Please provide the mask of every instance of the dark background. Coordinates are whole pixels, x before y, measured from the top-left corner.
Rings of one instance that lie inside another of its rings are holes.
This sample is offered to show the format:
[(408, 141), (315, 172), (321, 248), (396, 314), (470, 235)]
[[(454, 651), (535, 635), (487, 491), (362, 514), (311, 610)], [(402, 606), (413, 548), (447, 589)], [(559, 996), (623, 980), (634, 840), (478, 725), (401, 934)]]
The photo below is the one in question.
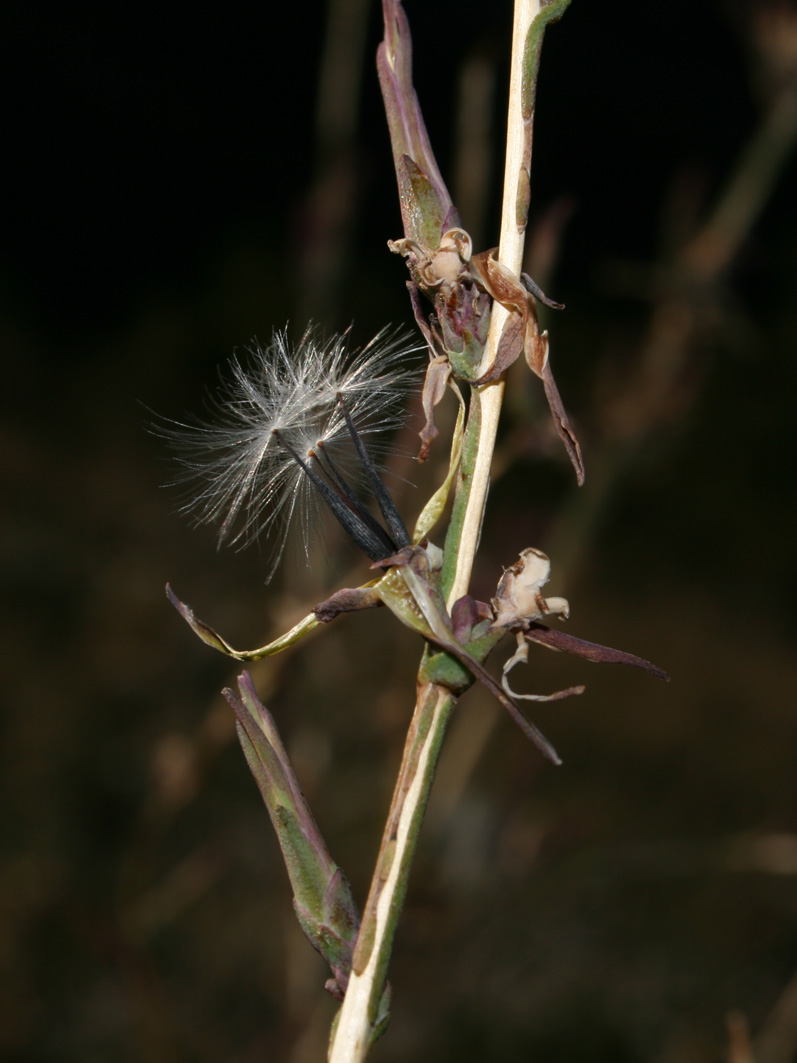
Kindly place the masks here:
[[(146, 430), (154, 418), (196, 412), (232, 350), (289, 322), (297, 335), (309, 317), (363, 340), (388, 322), (410, 324), (402, 264), (385, 246), (402, 233), (373, 57), (381, 32), (378, 4), (354, 13), (317, 110), (328, 4), (176, 8), (6, 5), (3, 34), (5, 219), (0, 262), (0, 333), (6, 358), (2, 396), (3, 747), (0, 960), (3, 987), (2, 1058), (12, 1061), (321, 1060), (334, 1005), (322, 988), (326, 972), (292, 921), (289, 889), (265, 811), (237, 747), (228, 708), (218, 693), (237, 670), (195, 640), (163, 598), (166, 579), (236, 645), (258, 645), (285, 629), (332, 589), (367, 579), (366, 564), (333, 532), (312, 570), (290, 561), (266, 588), (267, 549), (215, 552), (213, 529), (192, 530), (178, 511), (168, 447)], [(797, 858), (793, 463), (797, 252), (796, 155), (785, 150), (729, 257), (701, 274), (688, 250), (782, 92), (786, 74), (761, 52), (760, 16), (780, 11), (779, 42), (793, 81), (797, 34), (793, 4), (578, 0), (545, 38), (535, 142), (530, 266), (567, 312), (549, 317), (557, 379), (584, 446), (589, 481), (579, 497), (548, 427), (535, 380), (513, 369), (474, 588), (484, 596), (525, 545), (543, 546), (553, 557), (551, 592), (571, 599), (570, 632), (653, 658), (673, 675), (671, 684), (538, 651), (517, 686), (541, 691), (586, 681), (586, 695), (533, 713), (564, 758), (552, 769), (478, 690), (464, 698), (450, 733), (393, 958), (394, 1022), (374, 1061), (717, 1061), (748, 1023), (759, 1063), (788, 1063), (796, 1050)], [(253, 668), (259, 692), (275, 714), (331, 849), (363, 902), (412, 704), (418, 641), (384, 613), (344, 618), (292, 654)], [(439, 161), (480, 248), (496, 242), (511, 4), (408, 0), (418, 91)], [(443, 446), (428, 467), (399, 469), (419, 486), (397, 491), (410, 522), (442, 472)], [(461, 108), (462, 73), (494, 120), (483, 155), (476, 110)], [(335, 104), (334, 91), (362, 64), (353, 105)], [(769, 155), (754, 148), (749, 172), (760, 175)]]

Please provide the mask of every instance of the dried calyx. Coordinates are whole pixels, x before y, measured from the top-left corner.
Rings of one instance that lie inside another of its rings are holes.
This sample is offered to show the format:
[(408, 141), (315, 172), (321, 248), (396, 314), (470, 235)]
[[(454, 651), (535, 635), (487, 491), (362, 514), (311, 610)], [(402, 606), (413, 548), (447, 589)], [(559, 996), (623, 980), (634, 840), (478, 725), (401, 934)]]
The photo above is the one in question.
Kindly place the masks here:
[(504, 572), (491, 603), (493, 615), (493, 628), (516, 633), (517, 651), (504, 663), (502, 685), (508, 696), (524, 700), (543, 701), (555, 699), (563, 695), (516, 694), (509, 686), (508, 675), (515, 666), (528, 661), (528, 643), (531, 642), (579, 656), (597, 663), (620, 663), (639, 668), (663, 680), (668, 680), (667, 674), (651, 662), (632, 654), (577, 638), (541, 623), (544, 618), (556, 616), (566, 621), (569, 616), (569, 603), (565, 598), (557, 597), (545, 598), (541, 592), (549, 577), (551, 564), (547, 555), (534, 547), (523, 550), (518, 561)]
[[(549, 359), (548, 333), (539, 329), (535, 301), (560, 310), (564, 305), (549, 299), (528, 274), (516, 275), (497, 259), (497, 247), (474, 255), (470, 235), (458, 226), (443, 233), (436, 247), (428, 247), (412, 236), (387, 242), (390, 250), (405, 257), (412, 280), (408, 284), (416, 320), (428, 344), (431, 358), (424, 389), (424, 411), (427, 419), (421, 434), (421, 460), (427, 456), (430, 444), (437, 434), (432, 409), (442, 398), (450, 375), (479, 387), (499, 379), (523, 352), (529, 368), (542, 382), (555, 427), (565, 447), (580, 485), (584, 480), (584, 465), (581, 450), (553, 377)], [(481, 362), (487, 335), (491, 299), (501, 304), (509, 312), (492, 364), (482, 372)], [(427, 317), (418, 293), (422, 291), (434, 306), (434, 314)]]

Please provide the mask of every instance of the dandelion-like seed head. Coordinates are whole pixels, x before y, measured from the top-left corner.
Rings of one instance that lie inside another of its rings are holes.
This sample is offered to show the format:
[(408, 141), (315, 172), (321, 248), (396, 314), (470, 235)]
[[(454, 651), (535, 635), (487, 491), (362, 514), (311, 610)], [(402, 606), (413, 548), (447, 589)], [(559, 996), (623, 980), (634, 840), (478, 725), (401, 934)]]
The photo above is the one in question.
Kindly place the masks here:
[[(414, 373), (406, 357), (419, 348), (405, 334), (383, 330), (365, 348), (350, 352), (345, 334), (323, 340), (316, 328), (309, 328), (294, 347), (284, 331), (275, 331), (269, 346), (252, 345), (245, 360), (231, 359), (229, 377), (210, 401), (213, 417), (210, 423), (179, 424), (167, 433), (176, 448), (184, 473), (180, 480), (191, 485), (182, 508), (198, 523), (219, 523), (219, 543), (247, 545), (263, 533), (275, 534), (270, 579), (280, 560), (289, 534), (296, 527), (305, 553), (309, 556), (310, 532), (316, 505), (315, 489), (295, 456), (314, 463), (316, 453), (328, 455), (355, 485), (363, 482), (363, 473), (354, 450), (346, 412), (361, 437), (397, 428), (403, 421), (405, 398)], [(382, 448), (377, 444), (368, 447), (378, 454)]]

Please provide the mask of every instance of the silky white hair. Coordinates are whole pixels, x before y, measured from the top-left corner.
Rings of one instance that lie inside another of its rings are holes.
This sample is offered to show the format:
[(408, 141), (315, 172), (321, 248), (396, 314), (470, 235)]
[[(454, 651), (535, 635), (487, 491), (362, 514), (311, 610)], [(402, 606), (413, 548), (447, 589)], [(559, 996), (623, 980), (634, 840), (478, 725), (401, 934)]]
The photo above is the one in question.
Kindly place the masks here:
[[(159, 433), (170, 438), (183, 470), (178, 482), (191, 485), (180, 508), (198, 523), (219, 523), (218, 543), (247, 545), (264, 533), (274, 533), (269, 580), (281, 559), (290, 530), (296, 527), (305, 555), (309, 557), (311, 527), (317, 504), (316, 491), (281, 439), (302, 458), (320, 445), (355, 484), (364, 482), (341, 406), (341, 397), (358, 433), (365, 436), (397, 428), (405, 419), (405, 399), (418, 370), (410, 356), (421, 348), (406, 333), (384, 329), (362, 349), (349, 351), (347, 334), (324, 339), (317, 328), (309, 327), (295, 347), (288, 341), (287, 330), (274, 332), (269, 346), (251, 345), (244, 360), (230, 359), (228, 379), (223, 379), (218, 393), (210, 397), (211, 422), (171, 423)], [(379, 453), (383, 448), (372, 443), (368, 449)]]

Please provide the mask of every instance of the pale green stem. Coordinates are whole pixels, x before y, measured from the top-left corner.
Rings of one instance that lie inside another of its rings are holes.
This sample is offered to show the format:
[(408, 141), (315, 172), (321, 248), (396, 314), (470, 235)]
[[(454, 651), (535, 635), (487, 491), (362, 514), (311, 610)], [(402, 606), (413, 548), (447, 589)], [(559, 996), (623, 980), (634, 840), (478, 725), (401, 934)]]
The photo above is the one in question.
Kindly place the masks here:
[[(329, 1056), (330, 1063), (359, 1063), (366, 1058), (378, 1018), (377, 1009), (382, 996), (396, 926), (404, 899), (418, 836), (429, 794), (447, 721), (455, 700), (448, 690), (427, 683), (421, 686), (360, 930), (350, 980), (333, 1035)], [(524, 120), (522, 97), (524, 54), (529, 27), (540, 9), (539, 0), (515, 0), (506, 162), (499, 257), (513, 272), (520, 273), (525, 231), (525, 212), (518, 212), (519, 174), (530, 162), (530, 121)], [(463, 521), (450, 602), (467, 592), (487, 493), (487, 489), (504, 384), (496, 383), (480, 390), (481, 413), (473, 477)], [(492, 320), (483, 368), (493, 360), (506, 313), (497, 303), (492, 310)]]
[(333, 1036), (329, 1057), (330, 1063), (356, 1063), (366, 1058), (378, 1020), (378, 1012), (397, 923), (405, 897), (408, 879), (444, 733), (455, 699), (449, 691), (432, 684), (427, 684), (420, 689), (393, 797), (353, 959), (352, 972)]
[[(540, 0), (516, 0), (514, 15), (506, 155), (499, 250), (499, 260), (517, 275), (521, 272), (525, 238), (525, 210), (518, 210), (518, 200), (528, 189), (527, 170), (530, 160), (531, 123), (524, 120), (522, 101), (524, 69), (524, 53), (529, 29), (540, 8)], [(464, 515), (455, 573), (448, 599), (450, 605), (467, 592), (478, 542), (489, 485), (493, 453), (505, 386), (502, 379), (479, 390), (480, 411), (479, 436), (471, 483)], [(492, 305), (489, 334), (480, 371), (485, 372), (494, 360), (502, 330), (509, 312), (499, 303)]]

